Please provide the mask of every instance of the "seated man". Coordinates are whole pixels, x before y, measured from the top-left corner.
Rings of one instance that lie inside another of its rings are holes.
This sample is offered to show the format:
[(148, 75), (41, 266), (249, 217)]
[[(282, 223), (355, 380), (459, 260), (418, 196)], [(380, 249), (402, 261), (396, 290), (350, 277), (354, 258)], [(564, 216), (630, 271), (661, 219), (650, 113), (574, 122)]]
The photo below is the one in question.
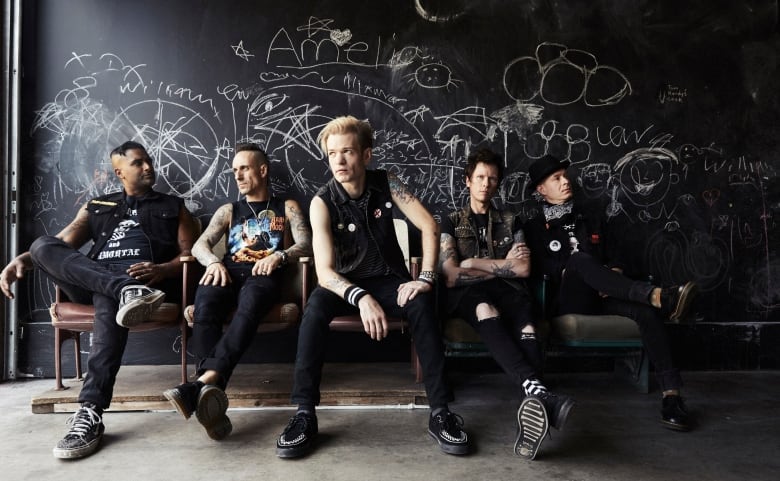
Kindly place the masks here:
[(528, 277), (530, 270), (530, 252), (523, 239), (523, 233), (516, 224), (514, 213), (496, 209), (491, 202), (497, 191), (504, 174), (503, 158), (488, 149), (480, 149), (469, 155), (464, 172), (465, 182), (469, 192), (469, 205), (443, 218), (440, 250), (441, 268), (448, 288), (447, 301), (450, 315), (464, 319), (476, 330), (496, 361), (516, 385), (521, 398), (525, 398), (517, 414), (518, 432), (515, 444), (515, 453), (533, 460), (548, 429), (548, 424), (561, 430), (574, 403), (571, 398), (550, 393), (538, 378), (543, 368), (543, 356), (536, 335), (531, 311), (532, 301), (522, 278)]
[[(226, 414), (228, 399), (224, 392), (235, 366), (254, 338), (259, 323), (280, 297), (282, 267), (299, 258), (311, 255), (311, 231), (296, 201), (279, 199), (269, 192), (269, 162), (264, 151), (256, 144), (244, 144), (237, 147), (232, 166), (238, 189), (245, 199), (222, 205), (216, 212), (209, 224), (192, 249), (193, 254), (206, 269), (200, 281), (195, 300), (192, 346), (193, 353), (198, 359), (197, 380), (177, 386), (163, 393), (186, 419), (194, 413), (212, 439), (221, 440), (232, 431), (232, 425)], [(213, 251), (223, 236), (228, 246), (221, 260)], [(223, 324), (227, 314), (235, 309), (233, 317), (223, 335)], [(296, 243), (286, 249), (284, 243), (291, 236)]]
[[(53, 450), (54, 456), (60, 458), (80, 458), (90, 455), (98, 448), (104, 432), (102, 415), (112, 399), (114, 385), (128, 337), (128, 327), (146, 321), (166, 296), (177, 303), (181, 293), (181, 255), (189, 255), (194, 236), (194, 221), (180, 198), (154, 191), (155, 173), (152, 160), (142, 145), (128, 141), (111, 152), (112, 166), (124, 189), (89, 201), (81, 208), (72, 222), (55, 236), (43, 236), (34, 241), (29, 251), (19, 255), (0, 273), (0, 287), (7, 297), (14, 298), (9, 287), (27, 270), (37, 267), (47, 273), (73, 302), (92, 304), (96, 310), (86, 378), (77, 400), (82, 405), (71, 418), (69, 431)], [(94, 243), (86, 256), (76, 250), (90, 240)]]
[[(318, 429), (315, 407), (320, 402), (320, 384), (330, 321), (337, 316), (359, 313), (366, 333), (374, 340), (381, 340), (388, 335), (387, 316), (402, 316), (409, 320), (413, 340), (422, 365), (426, 390), (432, 412), (429, 421), (429, 433), (447, 454), (464, 454), (468, 452), (468, 438), (462, 427), (462, 419), (447, 408), (453, 396), (445, 381), (443, 346), (435, 317), (432, 290), (439, 238), (437, 223), (416, 197), (393, 175), (381, 170), (366, 170), (372, 156), (373, 133), (369, 123), (352, 117), (340, 117), (329, 122), (318, 136), (326, 154), (333, 177), (313, 198), (310, 210), (316, 271), (320, 285), (311, 293), (300, 327), (293, 388), (291, 399), (299, 408), (277, 440), (277, 457), (288, 458), (302, 456), (310, 450)], [(393, 204), (422, 232), (422, 271), (416, 280), (411, 280), (395, 235), (392, 211)]]
[(661, 419), (664, 426), (677, 430), (689, 430), (689, 416), (680, 394), (682, 382), (678, 369), (674, 367), (670, 345), (663, 319), (679, 322), (685, 316), (696, 293), (696, 285), (692, 282), (663, 289), (642, 281), (635, 281), (623, 275), (621, 265), (608, 257), (614, 254), (611, 235), (602, 217), (603, 211), (583, 208), (574, 202), (572, 189), (566, 173), (569, 162), (560, 160), (548, 155), (534, 162), (529, 169), (530, 189), (534, 189), (543, 199), (542, 214), (527, 221), (525, 231), (532, 254), (532, 277), (539, 280), (548, 275), (554, 316), (571, 313), (588, 314), (615, 314), (633, 319), (639, 326), (644, 346), (655, 367), (657, 378), (663, 392)]

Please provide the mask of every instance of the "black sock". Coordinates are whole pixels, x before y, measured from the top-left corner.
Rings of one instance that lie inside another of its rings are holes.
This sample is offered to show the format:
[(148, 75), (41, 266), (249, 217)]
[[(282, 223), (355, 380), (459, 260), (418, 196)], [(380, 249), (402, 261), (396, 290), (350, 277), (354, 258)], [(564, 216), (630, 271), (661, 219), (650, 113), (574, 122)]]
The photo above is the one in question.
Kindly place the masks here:
[(313, 404), (299, 404), (298, 407), (296, 414), (303, 412), (313, 416), (315, 415), (315, 405)]
[(524, 357), (533, 368), (537, 374), (542, 373), (544, 365), (543, 354), (540, 344), (537, 339), (536, 334), (532, 332), (522, 332), (518, 345)]
[(448, 411), (448, 407), (446, 404), (442, 406), (432, 406), (431, 409), (431, 417), (433, 417), (443, 412), (444, 412)]

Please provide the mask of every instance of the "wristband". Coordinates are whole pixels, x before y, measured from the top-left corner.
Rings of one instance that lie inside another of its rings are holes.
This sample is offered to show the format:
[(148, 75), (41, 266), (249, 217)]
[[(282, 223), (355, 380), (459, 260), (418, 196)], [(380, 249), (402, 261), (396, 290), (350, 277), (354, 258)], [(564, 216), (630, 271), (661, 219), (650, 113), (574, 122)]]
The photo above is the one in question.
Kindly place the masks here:
[(359, 302), (361, 298), (368, 294), (367, 291), (355, 285), (352, 285), (345, 290), (344, 295), (344, 299), (350, 304), (357, 307)]
[(418, 276), (417, 280), (421, 280), (425, 282), (427, 282), (431, 284), (435, 283), (437, 276), (436, 272), (432, 271), (421, 271)]

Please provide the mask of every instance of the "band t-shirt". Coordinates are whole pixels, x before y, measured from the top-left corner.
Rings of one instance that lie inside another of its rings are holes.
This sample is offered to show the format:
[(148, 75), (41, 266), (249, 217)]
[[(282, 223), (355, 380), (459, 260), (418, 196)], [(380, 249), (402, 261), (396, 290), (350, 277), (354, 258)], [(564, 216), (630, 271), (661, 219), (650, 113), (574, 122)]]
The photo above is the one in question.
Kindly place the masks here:
[(138, 214), (138, 199), (129, 195), (125, 197), (128, 207), (124, 217), (115, 228), (109, 240), (98, 254), (96, 259), (98, 262), (129, 267), (131, 265), (139, 262), (152, 260), (152, 253), (150, 240), (141, 227)]
[(251, 270), (255, 262), (264, 258), (283, 248), (285, 227), (286, 220), (283, 200), (273, 197), (267, 201), (256, 202), (238, 201), (233, 203), (233, 211), (230, 230), (227, 241), (227, 250), (223, 261), (227, 268), (245, 268)]

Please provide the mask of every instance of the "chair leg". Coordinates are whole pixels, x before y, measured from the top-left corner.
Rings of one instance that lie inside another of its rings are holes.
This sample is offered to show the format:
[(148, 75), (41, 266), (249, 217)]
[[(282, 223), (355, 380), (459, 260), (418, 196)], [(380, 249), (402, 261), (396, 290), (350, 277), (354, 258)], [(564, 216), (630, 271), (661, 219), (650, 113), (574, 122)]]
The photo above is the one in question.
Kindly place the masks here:
[(186, 383), (188, 379), (187, 372), (187, 353), (188, 343), (187, 326), (186, 321), (183, 321), (181, 332), (181, 372), (182, 384)]
[(74, 348), (76, 375), (75, 379), (79, 381), (83, 381), (83, 376), (81, 355), (80, 332), (71, 332), (71, 335), (74, 341)]
[(412, 341), (411, 350), (411, 365), (413, 370), (415, 374), (415, 383), (421, 383), (423, 380), (422, 366), (416, 353), (416, 350), (413, 342)]
[(63, 339), (61, 329), (55, 327), (55, 383), (56, 381), (55, 390), (62, 390), (66, 389), (62, 382), (61, 350)]

